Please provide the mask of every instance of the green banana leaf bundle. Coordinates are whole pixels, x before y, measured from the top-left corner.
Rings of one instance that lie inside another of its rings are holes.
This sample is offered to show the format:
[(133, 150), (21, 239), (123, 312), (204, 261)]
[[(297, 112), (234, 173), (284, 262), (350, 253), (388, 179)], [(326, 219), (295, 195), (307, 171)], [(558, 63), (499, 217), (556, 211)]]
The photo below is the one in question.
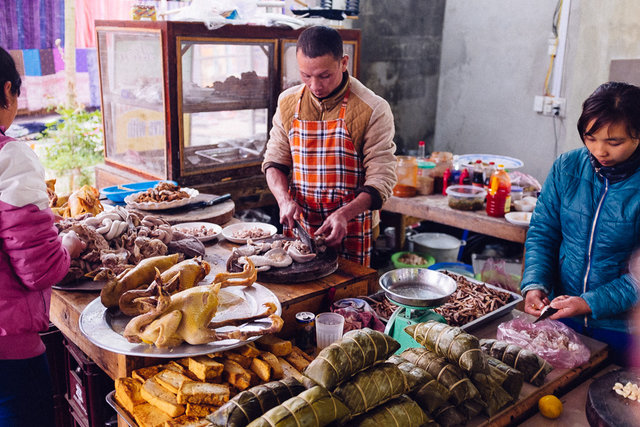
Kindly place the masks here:
[(341, 399), (351, 412), (352, 417), (368, 411), (381, 404), (387, 401), (400, 396), (406, 392), (407, 384), (404, 373), (395, 365), (391, 363), (381, 363), (358, 373), (350, 380), (343, 383), (334, 390), (333, 394)]
[(230, 427), (243, 427), (249, 424), (253, 420), (261, 416), (268, 410), (303, 392), (305, 388), (299, 381), (292, 377), (281, 380), (267, 383), (253, 387), (238, 394), (213, 413), (208, 416), (207, 420), (217, 427), (229, 426)]
[(487, 365), (486, 358), (480, 347), (478, 339), (474, 336), (465, 332), (460, 327), (454, 327), (435, 321), (430, 321), (408, 326), (403, 330), (415, 340), (422, 345), (440, 356), (444, 357), (450, 362), (457, 365), (462, 369), (471, 373), (487, 371)]
[(459, 367), (448, 362), (445, 358), (437, 356), (436, 354), (424, 348), (411, 348), (404, 351), (400, 356), (426, 370), (429, 373), (441, 384), (447, 389), (450, 395), (449, 401), (457, 405), (461, 404), (463, 401), (480, 397), (479, 391)]
[(409, 393), (420, 387), (425, 383), (434, 379), (428, 372), (403, 358), (397, 355), (393, 355), (387, 359), (387, 362), (395, 365), (403, 372), (406, 382), (406, 393)]
[(335, 422), (339, 424), (345, 422), (349, 417), (349, 410), (340, 399), (333, 395), (323, 387), (319, 386), (315, 386), (287, 400), (281, 404), (271, 409), (250, 423), (248, 427), (297, 427), (301, 426), (310, 427), (322, 427)]
[(450, 395), (448, 389), (437, 381), (434, 377), (423, 369), (399, 356), (395, 355), (388, 359), (389, 362), (397, 364), (398, 368), (405, 372), (405, 377), (411, 378), (413, 373), (417, 372), (420, 379), (415, 386), (410, 386), (408, 392), (410, 397), (427, 413), (431, 414), (440, 407), (446, 405)]
[(479, 373), (471, 375), (471, 380), (479, 391), (485, 406), (484, 411), (490, 418), (497, 413), (503, 408), (517, 399), (518, 395), (513, 396), (506, 391), (501, 385), (506, 378), (506, 374), (494, 367), (490, 365), (489, 374)]
[(331, 391), (340, 383), (350, 378), (355, 374), (381, 361), (385, 360), (399, 348), (400, 344), (390, 336), (368, 328), (350, 331), (344, 334), (342, 339), (323, 349), (304, 371), (304, 375)]
[(432, 413), (432, 415), (438, 424), (442, 427), (454, 427), (463, 426), (467, 423), (467, 419), (454, 405), (448, 404), (440, 407)]
[(553, 368), (546, 360), (529, 350), (521, 348), (520, 346), (503, 341), (494, 339), (484, 339), (480, 341), (482, 350), (487, 354), (522, 372), (524, 376), (524, 380), (536, 386), (542, 385), (546, 376)]
[(349, 422), (349, 425), (355, 427), (393, 427), (436, 427), (439, 425), (421, 409), (418, 404), (408, 397), (403, 395), (360, 416)]
[(456, 408), (468, 421), (484, 410), (486, 407), (485, 403), (479, 398), (473, 398), (475, 399), (470, 399), (460, 403)]
[(498, 375), (495, 371), (497, 370), (503, 374), (500, 386), (515, 400), (517, 400), (520, 394), (524, 380), (524, 375), (518, 370), (495, 358), (488, 356), (487, 360), (492, 377), (498, 378)]

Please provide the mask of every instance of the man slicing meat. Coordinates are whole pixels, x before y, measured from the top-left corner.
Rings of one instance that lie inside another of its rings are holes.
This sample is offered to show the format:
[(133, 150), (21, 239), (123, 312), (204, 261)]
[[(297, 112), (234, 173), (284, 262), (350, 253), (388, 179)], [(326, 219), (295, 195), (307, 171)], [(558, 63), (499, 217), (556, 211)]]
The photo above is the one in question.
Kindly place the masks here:
[(343, 42), (337, 30), (316, 25), (302, 32), (297, 42), (296, 57), (303, 84), (288, 89), (280, 95), (262, 167), (268, 184), (278, 203), (281, 223), (290, 230), (294, 225), (294, 218), (302, 217), (302, 225), (313, 235), (324, 235), (328, 246), (341, 247), (339, 251), (343, 257), (369, 266), (373, 240), (378, 230), (379, 216), (377, 211), (391, 194), (396, 181), (395, 169), (396, 165), (393, 116), (387, 102), (375, 94), (347, 72), (348, 56), (343, 54)]

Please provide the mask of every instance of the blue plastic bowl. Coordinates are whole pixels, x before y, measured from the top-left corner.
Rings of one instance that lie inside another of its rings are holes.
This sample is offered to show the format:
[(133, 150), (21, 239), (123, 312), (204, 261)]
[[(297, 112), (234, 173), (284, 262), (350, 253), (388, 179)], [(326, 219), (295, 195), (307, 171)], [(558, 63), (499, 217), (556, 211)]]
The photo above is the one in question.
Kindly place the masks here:
[(431, 265), (428, 269), (439, 271), (450, 271), (450, 272), (466, 276), (471, 278), (475, 278), (472, 266), (467, 264), (454, 262), (444, 262), (442, 263), (438, 263)]
[(144, 191), (155, 186), (157, 184), (161, 182), (168, 182), (178, 186), (178, 183), (174, 181), (162, 180), (157, 180), (155, 181), (147, 181), (127, 184), (123, 184), (116, 186), (107, 187), (101, 190), (102, 194), (115, 203), (124, 203), (124, 198), (129, 195)]

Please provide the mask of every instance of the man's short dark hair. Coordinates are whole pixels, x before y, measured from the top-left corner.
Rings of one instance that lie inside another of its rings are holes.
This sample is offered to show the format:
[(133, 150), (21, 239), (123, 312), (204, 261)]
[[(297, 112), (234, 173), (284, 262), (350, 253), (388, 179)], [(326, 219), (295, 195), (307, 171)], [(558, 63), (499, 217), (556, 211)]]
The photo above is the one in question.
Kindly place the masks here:
[(11, 82), (11, 93), (18, 96), (20, 95), (21, 79), (13, 59), (9, 53), (0, 46), (0, 108), (8, 108), (8, 101), (5, 96), (4, 91), (4, 86), (7, 81)]
[(338, 31), (332, 28), (324, 26), (313, 26), (303, 31), (298, 38), (297, 43), (296, 52), (301, 51), (307, 58), (314, 58), (323, 56), (329, 54), (333, 56), (337, 61), (343, 58), (343, 41)]

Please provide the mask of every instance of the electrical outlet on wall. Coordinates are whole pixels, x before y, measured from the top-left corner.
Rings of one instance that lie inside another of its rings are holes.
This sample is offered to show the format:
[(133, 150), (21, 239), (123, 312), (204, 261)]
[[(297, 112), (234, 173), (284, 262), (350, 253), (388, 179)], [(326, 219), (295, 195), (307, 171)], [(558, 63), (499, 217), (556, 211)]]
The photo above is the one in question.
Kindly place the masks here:
[(564, 98), (548, 96), (535, 96), (534, 99), (534, 111), (540, 114), (547, 116), (555, 116), (564, 117), (565, 113), (565, 109), (566, 101)]

